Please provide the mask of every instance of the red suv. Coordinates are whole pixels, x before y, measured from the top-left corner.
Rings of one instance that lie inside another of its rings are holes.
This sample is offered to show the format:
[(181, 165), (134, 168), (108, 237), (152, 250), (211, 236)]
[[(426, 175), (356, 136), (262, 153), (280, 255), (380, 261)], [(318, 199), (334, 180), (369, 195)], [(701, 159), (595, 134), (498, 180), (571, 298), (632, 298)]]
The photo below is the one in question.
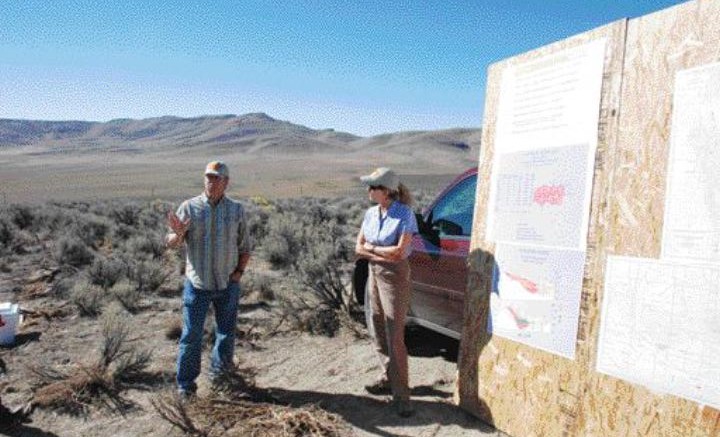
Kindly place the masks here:
[[(467, 263), (472, 225), (477, 181), (477, 167), (466, 171), (451, 182), (417, 218), (419, 231), (413, 238), (413, 251), (410, 257), (412, 294), (408, 322), (420, 325), (459, 340), (463, 321), (463, 303), (467, 279)], [(359, 260), (356, 265), (353, 281), (357, 300), (365, 305), (366, 314), (370, 313), (366, 289), (368, 269), (366, 260)]]

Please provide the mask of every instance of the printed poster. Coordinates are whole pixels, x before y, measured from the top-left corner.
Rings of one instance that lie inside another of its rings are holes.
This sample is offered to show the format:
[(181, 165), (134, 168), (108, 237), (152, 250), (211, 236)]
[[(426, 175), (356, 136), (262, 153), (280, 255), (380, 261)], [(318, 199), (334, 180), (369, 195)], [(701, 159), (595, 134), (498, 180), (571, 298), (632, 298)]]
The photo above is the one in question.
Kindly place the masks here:
[(689, 260), (718, 263), (720, 258), (720, 153), (720, 62), (676, 73), (671, 133), (662, 245), (662, 257), (666, 259)]
[(579, 296), (582, 290), (582, 278), (585, 256), (584, 251), (548, 249), (508, 244), (497, 245), (495, 256), (496, 266), (494, 281), (495, 286), (491, 298), (491, 308), (490, 319), (491, 331), (495, 334), (537, 348), (569, 358), (574, 358), (579, 316)]
[(501, 84), (486, 233), (488, 240), (496, 242), (497, 277), (491, 301), (489, 330), (494, 334), (568, 358), (574, 359), (597, 140), (606, 40), (600, 39), (505, 69)]
[(498, 155), (495, 177), (498, 183), (494, 202), (488, 207), (500, 225), (494, 228), (494, 236), (497, 241), (529, 244), (573, 249), (584, 248), (586, 220), (588, 213), (585, 207), (586, 193), (587, 168), (585, 164), (588, 152), (588, 144), (581, 144), (540, 150), (526, 151)]
[[(596, 147), (606, 39), (601, 39), (520, 65), (508, 67), (504, 73), (501, 88), (490, 195), (488, 204), (487, 233), (489, 241), (539, 244), (585, 250)], [(537, 221), (539, 209), (533, 207), (532, 200), (554, 199), (572, 201), (562, 208), (554, 208), (553, 215), (564, 215), (560, 223), (546, 220)], [(509, 212), (506, 205), (509, 200), (525, 202), (519, 210)], [(508, 212), (517, 217), (508, 222)], [(569, 169), (573, 179), (565, 178)], [(569, 242), (566, 234), (573, 235)]]
[(611, 256), (607, 263), (596, 369), (599, 372), (645, 386), (655, 391), (672, 394), (720, 409), (720, 295), (720, 265), (683, 264), (673, 261)]

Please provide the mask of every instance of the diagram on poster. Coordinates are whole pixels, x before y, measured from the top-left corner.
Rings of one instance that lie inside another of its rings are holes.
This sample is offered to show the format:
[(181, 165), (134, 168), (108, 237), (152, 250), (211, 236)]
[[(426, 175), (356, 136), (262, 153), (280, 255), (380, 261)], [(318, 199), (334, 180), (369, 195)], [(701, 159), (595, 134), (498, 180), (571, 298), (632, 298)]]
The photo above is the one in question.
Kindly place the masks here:
[(497, 182), (494, 202), (491, 205), (491, 211), (498, 225), (493, 227), (491, 239), (500, 242), (525, 243), (567, 248), (583, 248), (586, 235), (585, 229), (587, 212), (584, 206), (586, 193), (587, 171), (586, 163), (589, 145), (583, 144), (556, 148), (503, 154), (499, 156), (494, 176)]
[(507, 244), (497, 244), (495, 256), (497, 266), (491, 302), (490, 331), (494, 334), (569, 358), (574, 357), (585, 254), (584, 251), (543, 248), (531, 246)]
[(597, 361), (597, 371), (645, 386), (653, 390), (676, 395), (720, 409), (720, 324), (717, 319), (720, 312), (720, 265), (681, 264), (677, 262), (623, 257), (608, 257)]
[(720, 63), (677, 72), (675, 83), (671, 134), (662, 248), (662, 258), (683, 259), (720, 263), (720, 192), (718, 188), (720, 181), (718, 170), (720, 166), (720, 83)]

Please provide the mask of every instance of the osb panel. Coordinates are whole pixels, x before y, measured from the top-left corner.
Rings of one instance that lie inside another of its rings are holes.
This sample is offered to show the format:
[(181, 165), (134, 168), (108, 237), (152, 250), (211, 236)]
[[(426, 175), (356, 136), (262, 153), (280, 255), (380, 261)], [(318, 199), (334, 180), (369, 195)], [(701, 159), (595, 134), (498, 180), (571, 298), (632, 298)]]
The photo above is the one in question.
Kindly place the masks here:
[[(621, 100), (621, 110), (616, 141), (609, 156), (612, 182), (606, 198), (608, 202), (606, 221), (595, 226), (599, 233), (607, 233), (607, 246), (601, 255), (602, 261), (589, 273), (597, 281), (595, 295), (601, 297), (606, 253), (611, 254), (655, 258), (660, 256), (664, 208), (664, 200), (675, 72), (720, 60), (720, 1), (705, 0), (687, 3), (630, 21), (628, 25)], [(677, 436), (699, 436), (720, 435), (719, 411), (674, 396), (657, 394), (639, 386), (594, 372), (600, 320), (600, 299), (590, 303), (590, 313), (587, 336), (591, 344), (591, 354), (578, 363), (588, 370), (578, 417), (578, 435)]]
[(493, 65), (489, 68), (483, 126), (482, 151), (479, 164), (480, 183), (477, 194), (470, 262), (470, 273), (464, 319), (465, 323), (459, 359), (459, 374), (457, 400), (461, 406), (502, 430), (516, 436), (549, 435), (576, 435), (579, 399), (586, 368), (577, 366), (579, 362), (588, 360), (589, 355), (587, 337), (589, 322), (596, 304), (596, 278), (585, 275), (576, 360), (570, 360), (505, 339), (491, 336), (486, 332), (494, 248), (493, 244), (485, 240), (485, 226), (490, 184), (489, 180), (494, 152), (494, 141), (502, 73), (508, 66), (524, 62), (583, 44), (603, 37), (607, 38), (599, 133), (593, 191), (586, 272), (599, 263), (598, 249), (603, 243), (604, 233), (594, 230), (602, 220), (602, 208), (608, 180), (605, 163), (610, 132), (614, 132), (618, 107), (626, 20), (622, 20)]

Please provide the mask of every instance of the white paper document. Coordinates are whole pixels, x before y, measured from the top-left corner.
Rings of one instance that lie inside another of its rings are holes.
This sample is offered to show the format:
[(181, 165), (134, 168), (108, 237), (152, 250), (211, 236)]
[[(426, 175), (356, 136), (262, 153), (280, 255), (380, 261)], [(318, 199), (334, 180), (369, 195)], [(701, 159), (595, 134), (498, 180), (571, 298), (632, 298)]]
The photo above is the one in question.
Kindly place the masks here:
[(662, 258), (682, 259), (720, 263), (720, 62), (692, 69), (678, 72), (675, 79), (674, 98), (669, 157), (662, 246)]
[(493, 229), (493, 237), (496, 241), (521, 243), (566, 248), (584, 248), (585, 243), (588, 212), (586, 206), (588, 168), (586, 164), (589, 146), (585, 144), (512, 153), (499, 155), (495, 171), (496, 187), (495, 198), (490, 207), (497, 224)]
[(496, 267), (494, 282), (494, 288), (491, 299), (490, 331), (494, 334), (572, 359), (574, 358), (579, 315), (580, 298), (582, 289), (582, 277), (585, 255), (584, 251), (540, 248), (532, 246), (505, 244), (497, 244), (495, 253)]
[(582, 143), (596, 140), (606, 40), (604, 38), (517, 65), (508, 66), (503, 73), (498, 111), (496, 150), (505, 153), (523, 150), (539, 149), (561, 145)]
[(683, 264), (668, 261), (610, 256), (607, 263), (596, 371), (648, 387), (652, 390), (682, 397), (720, 409), (720, 265)]
[(493, 164), (487, 210), (486, 238), (497, 243), (495, 254), (499, 268), (495, 293), (491, 294), (490, 329), (495, 334), (569, 358), (574, 357), (577, 332), (597, 140), (606, 40), (601, 39), (506, 68), (501, 82)]
[[(585, 250), (598, 129), (598, 124), (606, 39), (601, 39), (522, 64), (508, 67), (504, 73), (501, 86), (494, 157), (487, 217), (487, 236), (491, 242), (530, 243)], [(562, 216), (560, 221), (547, 219)]]

